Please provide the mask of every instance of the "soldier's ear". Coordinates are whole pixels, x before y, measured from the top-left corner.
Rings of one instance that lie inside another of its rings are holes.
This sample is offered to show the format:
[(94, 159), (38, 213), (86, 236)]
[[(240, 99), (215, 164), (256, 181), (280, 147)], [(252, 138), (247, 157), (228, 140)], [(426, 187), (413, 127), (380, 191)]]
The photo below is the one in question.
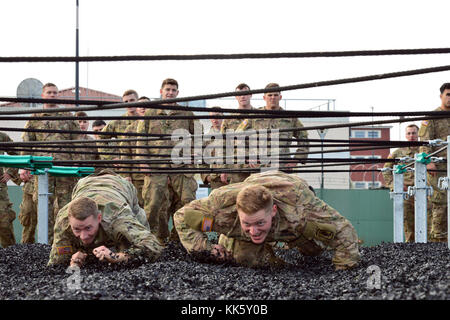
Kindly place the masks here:
[(97, 218), (99, 224), (102, 220), (102, 216), (101, 212), (99, 212)]
[(272, 208), (271, 218), (272, 217), (274, 217), (275, 216), (277, 212), (277, 207), (275, 203)]

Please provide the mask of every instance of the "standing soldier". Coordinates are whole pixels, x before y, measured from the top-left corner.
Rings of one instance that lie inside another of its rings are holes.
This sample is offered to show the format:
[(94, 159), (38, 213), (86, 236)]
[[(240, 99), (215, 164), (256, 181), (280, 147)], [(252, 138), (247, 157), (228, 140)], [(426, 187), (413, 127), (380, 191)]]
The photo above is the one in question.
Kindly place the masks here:
[[(252, 130), (268, 130), (268, 137), (271, 129), (296, 129), (303, 128), (303, 125), (299, 119), (295, 118), (260, 118), (258, 119), (254, 119), (248, 124), (242, 124), (239, 129), (242, 130), (248, 130), (246, 127), (250, 125)], [(281, 114), (284, 110), (280, 105), (280, 101), (282, 98), (281, 92), (276, 90), (280, 86), (276, 83), (269, 83), (264, 89), (274, 88), (274, 92), (266, 92), (263, 97), (267, 106), (259, 109), (270, 110), (279, 110)], [(308, 137), (307, 131), (303, 130), (293, 130), (291, 131), (279, 132), (279, 143), (283, 145), (292, 144), (289, 140), (293, 138), (300, 139), (307, 139)], [(269, 147), (269, 143), (267, 142), (269, 152), (268, 157), (278, 157), (278, 153), (283, 158), (289, 157), (290, 149), (289, 147), (278, 148), (277, 143)], [(295, 155), (295, 158), (302, 160), (308, 158), (307, 152), (309, 151), (308, 142), (297, 142), (297, 148), (296, 153), (303, 153)], [(298, 162), (288, 162), (280, 167), (295, 167)], [(278, 151), (275, 155), (269, 151), (274, 147), (278, 149)]]
[[(0, 167), (0, 234), (0, 245), (4, 248), (8, 246), (13, 245), (16, 243), (14, 235), (13, 226), (13, 221), (15, 220), (16, 214), (12, 208), (12, 204), (10, 201), (8, 193), (7, 182), (16, 176), (17, 176), (17, 169), (11, 168), (4, 168)], [(0, 131), (0, 142), (12, 142), (12, 139), (6, 134)], [(2, 155), (5, 151), (10, 155), (17, 155), (17, 153), (13, 151), (7, 150), (2, 150)]]
[[(414, 214), (415, 210), (414, 203), (414, 197), (411, 196), (403, 202), (404, 214), (404, 224), (405, 242), (415, 242), (415, 223)], [(387, 157), (390, 159), (396, 159), (405, 157), (414, 158), (416, 153), (419, 153), (419, 146), (412, 146), (397, 149)], [(416, 124), (411, 124), (406, 127), (406, 140), (412, 142), (418, 141), (418, 134), (419, 128)], [(414, 186), (415, 182), (414, 172), (409, 171), (403, 174), (404, 183), (404, 187), (403, 191), (407, 191), (409, 186)], [(385, 185), (393, 192), (393, 175), (391, 171), (383, 171), (383, 176), (385, 181)], [(386, 162), (383, 168), (393, 168), (394, 164), (393, 162)], [(428, 226), (431, 227), (431, 215), (428, 218)]]
[[(248, 266), (275, 265), (284, 263), (274, 253), (271, 243), (275, 241), (285, 242), (291, 248), (296, 248), (304, 255), (318, 255), (328, 248), (334, 251), (333, 262), (337, 269), (346, 269), (356, 266), (360, 258), (357, 234), (351, 223), (334, 209), (315, 196), (304, 180), (297, 176), (275, 171), (253, 174), (243, 182), (225, 186), (215, 190), (206, 198), (193, 201), (176, 212), (174, 216), (175, 225), (183, 245), (189, 253), (208, 251), (219, 259), (233, 258), (237, 263)], [(220, 233), (219, 243), (215, 245), (208, 241), (206, 233), (212, 231)]]
[[(100, 160), (100, 156), (98, 152), (97, 148), (77, 148), (76, 151), (79, 155), (81, 161), (85, 162), (85, 161), (89, 162), (91, 160)], [(89, 135), (85, 133), (86, 134), (80, 134), (79, 138), (86, 141), (83, 145), (90, 146), (96, 146), (94, 138)], [(82, 131), (88, 131), (89, 127), (89, 121), (82, 119), (77, 121)], [(87, 117), (87, 115), (84, 111), (80, 111), (75, 114), (78, 117)], [(79, 144), (81, 143), (76, 143)]]
[[(242, 123), (248, 123), (248, 119), (225, 119), (222, 124), (221, 128), (221, 132), (225, 134), (235, 132), (239, 128)], [(221, 182), (224, 184), (242, 182), (251, 174), (243, 172), (241, 173), (231, 173), (233, 174), (224, 173), (220, 174)], [(238, 110), (249, 110), (254, 109), (251, 104), (251, 100), (252, 96), (251, 94), (236, 96), (236, 100), (238, 101)], [(250, 87), (245, 83), (240, 83), (234, 90), (238, 92), (243, 91), (249, 91)], [(235, 164), (226, 166), (223, 167), (230, 168), (234, 168), (239, 169), (243, 168), (247, 168), (250, 166), (243, 164), (239, 165)], [(245, 129), (242, 127), (238, 131), (250, 130), (251, 128), (247, 125)], [(235, 153), (237, 155), (237, 149)], [(224, 136), (224, 141), (226, 138)]]
[[(137, 190), (137, 194), (139, 201), (139, 205), (144, 209), (144, 201), (142, 195), (142, 191), (144, 183), (144, 173), (122, 173), (121, 176), (125, 178), (134, 185)], [(121, 151), (121, 160), (136, 160), (140, 156), (136, 155), (141, 152), (140, 149), (132, 148), (123, 148)], [(125, 129), (125, 133), (136, 133), (138, 125), (140, 121), (139, 119), (138, 121), (134, 121)], [(137, 145), (137, 141), (124, 141), (120, 143), (121, 147), (127, 146), (128, 147), (134, 147)], [(145, 116), (146, 108), (136, 108), (137, 115), (141, 116)], [(150, 101), (150, 99), (146, 97), (141, 97), (137, 100), (140, 102), (145, 101)], [(139, 165), (135, 165), (131, 170), (139, 171), (140, 167)], [(131, 162), (124, 165), (127, 166), (132, 166)], [(132, 139), (139, 137), (130, 137)], [(124, 171), (131, 171), (129, 169)]]
[[(427, 166), (427, 170), (442, 170), (444, 172), (428, 171), (428, 179), (433, 188), (432, 205), (431, 241), (440, 242), (447, 242), (447, 196), (446, 191), (438, 189), (438, 181), (440, 177), (445, 177), (447, 172), (447, 166), (446, 162), (436, 163), (431, 162)], [(444, 118), (440, 119), (424, 120), (421, 125), (419, 132), (420, 141), (425, 141), (439, 139), (446, 141), (449, 134), (450, 136), (450, 118)], [(441, 106), (433, 111), (450, 111), (450, 83), (444, 83), (440, 88), (440, 92)], [(429, 154), (437, 151), (440, 147), (421, 146), (419, 151)], [(446, 158), (448, 150), (444, 150), (434, 156)]]
[[(45, 141), (79, 140), (79, 134), (71, 133), (66, 133), (72, 131), (81, 131), (77, 121), (71, 120), (40, 120), (39, 118), (43, 116), (65, 117), (70, 116), (74, 116), (69, 112), (59, 111), (55, 113), (47, 113), (35, 114), (36, 119), (27, 121), (24, 129), (32, 129), (28, 132), (24, 132), (22, 138), (24, 142)], [(72, 177), (54, 177), (49, 174), (48, 181), (49, 202), (48, 205), (48, 240), (50, 244), (53, 240), (53, 232), (54, 220), (59, 209), (69, 202), (72, 190), (76, 182), (76, 178)], [(31, 147), (31, 154), (37, 156), (51, 156), (54, 161), (75, 160), (79, 160), (77, 153), (65, 153), (33, 151), (35, 147)], [(58, 95), (58, 88), (53, 83), (48, 83), (43, 86), (42, 99), (55, 99)], [(19, 172), (22, 180), (26, 181), (32, 178), (29, 171), (21, 169)], [(35, 188), (33, 197), (37, 202), (38, 196), (38, 178), (37, 175), (34, 179)], [(44, 109), (54, 109), (59, 107), (55, 104), (46, 102), (43, 106)], [(32, 132), (33, 129), (38, 129), (51, 131), (63, 129), (64, 133), (54, 132)], [(68, 151), (68, 146), (60, 147), (48, 147), (45, 149)], [(22, 152), (23, 156), (29, 152)]]
[(161, 254), (162, 248), (155, 237), (151, 232), (144, 211), (138, 204), (136, 190), (133, 185), (112, 171), (108, 169), (79, 180), (73, 192), (72, 201), (63, 208), (58, 214), (55, 226), (55, 239), (53, 243), (48, 264), (61, 264), (70, 262), (70, 266), (76, 266), (80, 267), (85, 263), (87, 255), (92, 254), (101, 261), (106, 261), (111, 263), (126, 262), (140, 257), (149, 259), (152, 263)]
[[(127, 112), (122, 115), (123, 119), (110, 121), (102, 130), (102, 132), (114, 133), (110, 135), (99, 135), (98, 138), (101, 139), (123, 139), (127, 137), (119, 134), (124, 133), (127, 127), (136, 120), (131, 120), (126, 118), (129, 116), (136, 116), (136, 107), (127, 107)], [(122, 99), (123, 103), (132, 103), (138, 101), (138, 93), (134, 90), (126, 90), (123, 94)], [(118, 144), (111, 142), (107, 143), (100, 143), (104, 146), (98, 150), (101, 152), (118, 153), (120, 149), (116, 148), (108, 148), (108, 146), (118, 146)], [(101, 160), (120, 160), (120, 155), (101, 155)]]
[[(212, 190), (216, 189), (222, 186), (227, 185), (220, 180), (220, 174), (214, 173), (204, 173), (200, 175), (202, 180), (205, 184), (209, 183)], [(215, 118), (210, 118), (211, 126), (208, 135), (219, 134), (221, 133), (221, 126), (223, 122), (223, 119)], [(214, 147), (214, 140), (212, 137), (208, 139), (204, 143), (205, 151), (208, 146)], [(223, 115), (223, 113), (215, 111), (210, 111), (208, 114), (212, 116), (217, 115)], [(212, 168), (216, 166), (212, 165), (209, 165), (207, 164), (202, 166), (206, 168)], [(214, 148), (212, 151), (208, 152), (208, 156), (213, 157)], [(220, 107), (212, 107), (212, 110), (216, 108), (220, 109)], [(211, 163), (210, 159), (208, 162)], [(202, 153), (205, 155), (205, 152)]]

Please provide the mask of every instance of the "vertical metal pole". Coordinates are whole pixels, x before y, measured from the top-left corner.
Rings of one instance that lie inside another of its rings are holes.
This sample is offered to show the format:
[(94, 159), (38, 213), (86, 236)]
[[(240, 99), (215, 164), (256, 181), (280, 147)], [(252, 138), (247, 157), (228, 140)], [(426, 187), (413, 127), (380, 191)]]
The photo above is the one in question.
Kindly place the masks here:
[[(80, 1), (76, 0), (76, 58), (80, 57), (79, 56), (79, 10), (78, 12), (79, 6), (79, 2)], [(75, 63), (75, 100), (79, 101), (79, 62), (78, 59)], [(75, 106), (79, 106), (78, 102)]]
[(426, 175), (427, 171), (426, 166), (424, 163), (416, 161), (415, 164), (415, 202), (414, 200), (415, 208), (415, 242), (420, 243), (427, 243), (427, 177)]
[(45, 174), (41, 175), (38, 175), (38, 243), (48, 244), (48, 195), (49, 197), (48, 188), (48, 172), (47, 174), (48, 169), (45, 169)]
[(393, 193), (391, 193), (391, 198), (393, 198), (393, 206), (394, 214), (393, 218), (394, 230), (393, 237), (394, 243), (399, 243), (404, 242), (404, 226), (403, 222), (404, 218), (404, 210), (403, 205), (404, 197), (403, 199), (404, 191), (404, 178), (403, 173), (396, 173), (394, 169), (393, 176), (393, 185), (394, 183)]

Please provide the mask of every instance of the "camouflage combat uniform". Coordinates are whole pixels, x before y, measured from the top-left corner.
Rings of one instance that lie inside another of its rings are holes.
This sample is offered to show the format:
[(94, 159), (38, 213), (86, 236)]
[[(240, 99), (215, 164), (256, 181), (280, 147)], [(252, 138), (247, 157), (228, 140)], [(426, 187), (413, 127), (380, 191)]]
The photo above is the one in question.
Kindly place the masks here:
[[(12, 204), (10, 201), (8, 193), (8, 188), (6, 183), (0, 182), (0, 246), (5, 247), (12, 245), (16, 243), (14, 235), (13, 226), (13, 221), (15, 220), (16, 214), (12, 208)], [(14, 168), (0, 168), (0, 178), (4, 173), (8, 173), (12, 177), (16, 175), (18, 170)], [(0, 142), (12, 142), (11, 138), (6, 134), (0, 131)], [(17, 155), (17, 153), (13, 151), (5, 150), (1, 150), (1, 155), (6, 151), (10, 155)]]
[[(144, 204), (144, 208), (151, 230), (157, 235), (158, 239), (165, 239), (168, 235), (168, 212), (170, 204), (170, 195), (168, 185), (168, 174), (150, 173), (146, 173), (144, 177), (144, 183), (142, 193)], [(141, 154), (138, 158), (140, 160), (148, 160), (150, 166), (163, 169), (168, 169), (170, 164), (152, 164), (151, 161), (170, 161), (170, 148), (147, 148), (143, 149), (138, 149)], [(140, 120), (137, 127), (137, 132), (141, 134), (170, 134), (171, 130), (168, 120)], [(137, 146), (145, 147), (160, 146), (171, 146), (170, 140), (164, 140), (149, 136), (149, 140), (142, 140), (137, 142)], [(158, 116), (167, 115), (163, 109), (147, 109), (144, 116), (151, 116), (156, 115)]]
[[(221, 128), (221, 132), (225, 134), (227, 133), (238, 131), (252, 130), (251, 126), (251, 122), (247, 119), (224, 119)], [(232, 173), (228, 174), (229, 178), (229, 183), (236, 183), (244, 181), (251, 173), (245, 172), (241, 172), (239, 173)], [(249, 168), (248, 164), (243, 164), (236, 163), (238, 164), (224, 165), (224, 167), (231, 169), (242, 169)], [(238, 150), (237, 148), (233, 154), (238, 155)], [(225, 135), (223, 144), (225, 144), (226, 137)], [(248, 156), (248, 151), (244, 153)], [(235, 140), (235, 142), (239, 140)]]
[[(300, 120), (296, 118), (260, 118), (256, 119), (252, 119), (247, 126), (250, 126), (251, 130), (260, 130), (264, 129), (268, 130), (268, 139), (270, 139), (269, 132), (270, 129), (295, 129), (304, 127)], [(292, 141), (288, 141), (293, 138), (300, 139), (308, 139), (308, 134), (306, 130), (305, 130), (279, 132), (279, 145), (292, 145)], [(308, 142), (297, 142), (297, 146), (296, 153), (304, 153), (309, 151)], [(282, 147), (277, 150), (280, 158), (293, 158), (289, 155), (284, 155), (291, 152), (289, 147)], [(273, 145), (270, 145), (270, 140), (267, 140), (267, 146), (268, 156), (277, 156), (271, 152), (274, 147), (277, 148), (277, 144)], [(299, 159), (307, 159), (309, 154), (298, 154), (293, 157)], [(248, 130), (243, 123), (239, 129)], [(284, 112), (284, 108), (279, 108), (280, 113)], [(280, 162), (280, 167), (282, 167), (284, 163)], [(265, 109), (263, 106), (260, 110)]]
[[(145, 175), (142, 173), (121, 173), (121, 176), (131, 178), (132, 184), (136, 187), (140, 206), (144, 208), (144, 202), (142, 194), (143, 187), (144, 183), (144, 179)], [(138, 159), (138, 155), (134, 155), (132, 156), (127, 154), (133, 154), (142, 153), (141, 149), (129, 148), (124, 148), (120, 150), (122, 154), (120, 158), (122, 160), (134, 160)], [(136, 133), (138, 125), (140, 120), (131, 123), (125, 130), (126, 133)], [(140, 169), (139, 164), (134, 164), (128, 163), (124, 166), (132, 166), (133, 168), (121, 170), (124, 171), (139, 171)], [(124, 141), (119, 144), (122, 147), (127, 146), (132, 147), (137, 145), (137, 141)]]
[[(314, 195), (304, 180), (292, 174), (287, 174), (277, 171), (266, 171), (268, 172), (254, 174), (241, 183), (232, 184), (214, 190), (209, 197), (193, 201), (176, 212), (174, 216), (175, 225), (183, 245), (189, 253), (206, 250), (210, 251), (212, 247), (206, 236), (206, 231), (213, 231), (225, 236), (218, 242), (231, 252), (236, 262), (250, 266), (278, 263), (279, 259), (275, 258), (271, 242), (278, 241), (287, 243), (290, 248), (296, 248), (305, 255), (318, 255), (326, 249), (334, 250), (333, 262), (336, 266), (345, 267), (351, 267), (356, 265), (360, 258), (358, 239), (355, 229), (348, 220), (331, 207)], [(263, 244), (252, 244), (250, 237), (243, 232), (236, 209), (236, 196), (243, 187), (253, 184), (261, 185), (267, 188), (272, 195), (278, 210), (272, 221), (272, 227)], [(199, 215), (201, 219), (197, 224)]]
[[(438, 178), (447, 176), (447, 162), (441, 162), (436, 164), (435, 162), (437, 170), (445, 170), (445, 172), (436, 172), (435, 176), (428, 174), (427, 176), (428, 180), (433, 188), (432, 203), (432, 216), (431, 235), (432, 241), (438, 241), (447, 242), (447, 191), (438, 189)], [(450, 135), (450, 118), (427, 120), (422, 122), (419, 132), (419, 136), (421, 141), (440, 139), (447, 141), (447, 136)], [(436, 151), (442, 147), (438, 147), (420, 146), (419, 151), (429, 154)], [(444, 150), (433, 156), (438, 157), (442, 157), (446, 159), (447, 155), (447, 150)], [(443, 111), (440, 107), (433, 111)]]
[[(214, 173), (204, 173), (200, 175), (203, 182), (203, 183), (208, 184), (209, 182), (210, 186), (211, 190), (212, 190), (216, 189), (225, 185), (221, 180), (220, 178), (220, 174)], [(209, 146), (213, 147), (214, 139), (214, 138), (208, 139), (210, 138), (206, 138), (206, 140), (204, 143), (205, 151), (208, 146)], [(208, 133), (208, 135), (210, 135), (222, 132), (218, 129), (213, 128), (215, 127), (211, 127)], [(202, 165), (203, 168), (213, 168), (217, 167), (217, 165), (211, 164), (212, 165), (206, 164)], [(208, 157), (210, 153), (212, 158), (214, 155), (214, 149), (212, 149), (211, 152), (207, 152)], [(208, 177), (210, 177), (210, 182), (207, 181)]]
[[(54, 177), (49, 174), (48, 179), (49, 202), (48, 207), (49, 216), (48, 223), (48, 240), (51, 244), (53, 237), (53, 227), (55, 217), (60, 208), (69, 202), (72, 190), (78, 178), (73, 177)], [(36, 120), (30, 120), (26, 123), (25, 128), (34, 129), (58, 130), (73, 131), (81, 131), (77, 121), (73, 120), (38, 120), (42, 116), (73, 116), (73, 113), (61, 111), (57, 113), (44, 113), (35, 115)], [(24, 132), (22, 138), (24, 142), (41, 141), (79, 140), (80, 135), (73, 133), (30, 132)], [(34, 156), (52, 156), (54, 161), (73, 160), (79, 160), (79, 156), (77, 152), (69, 153), (59, 153), (36, 151), (27, 152), (20, 153), (24, 155), (30, 154)], [(38, 177), (36, 176), (34, 181), (35, 185), (34, 199), (37, 203), (38, 195)], [(60, 150), (68, 151), (67, 145), (62, 147), (45, 147), (42, 149), (48, 149), (57, 151)], [(38, 144), (36, 147), (29, 147), (34, 149), (36, 148), (41, 149)]]
[[(405, 242), (415, 242), (415, 215), (414, 196), (410, 196), (408, 199), (404, 200), (403, 204), (404, 212), (404, 226)], [(406, 147), (397, 149), (392, 153), (388, 157), (388, 159), (396, 159), (405, 157), (409, 157), (414, 159), (416, 153), (419, 153), (419, 147)], [(403, 174), (404, 184), (406, 191), (409, 186), (414, 186), (415, 182), (414, 171), (408, 171)], [(392, 192), (393, 190), (393, 175), (392, 171), (384, 171), (382, 172), (386, 187), (389, 187)], [(431, 210), (427, 211), (428, 217), (428, 236), (430, 236), (431, 226)], [(393, 168), (395, 163), (391, 162), (387, 162), (384, 166), (384, 168)]]
[(81, 241), (73, 233), (69, 223), (68, 214), (68, 205), (61, 209), (57, 217), (55, 225), (55, 238), (51, 250), (48, 264), (69, 263), (72, 255), (78, 251), (91, 254), (93, 249), (103, 245), (109, 248), (114, 248), (118, 252), (123, 252), (129, 255), (131, 259), (142, 256), (154, 262), (160, 255), (162, 248), (155, 237), (151, 232), (143, 209), (139, 206), (135, 187), (129, 182), (110, 170), (104, 170), (98, 173), (79, 180), (73, 192), (72, 200), (82, 197), (92, 198), (97, 204), (102, 215), (99, 230), (93, 243), (88, 246), (83, 245)]
[(23, 194), (22, 201), (20, 205), (19, 221), (23, 227), (22, 232), (22, 243), (35, 243), (35, 234), (37, 223), (37, 201), (34, 201), (33, 197), (34, 191), (34, 179), (30, 179), (24, 183), (22, 188)]
[[(127, 127), (131, 124), (138, 120), (134, 120), (126, 119), (129, 113), (126, 113), (121, 116), (125, 118), (123, 119), (110, 121), (102, 130), (102, 132), (116, 133), (111, 135), (99, 135), (99, 139), (114, 139), (112, 138), (120, 139), (124, 139), (128, 136), (119, 135), (120, 133), (124, 133)], [(115, 142), (111, 142), (105, 143), (99, 143), (99, 152), (110, 153), (119, 153), (119, 149), (115, 147), (119, 144)], [(105, 155), (103, 154), (99, 156), (103, 160), (109, 160), (120, 159), (120, 155)]]

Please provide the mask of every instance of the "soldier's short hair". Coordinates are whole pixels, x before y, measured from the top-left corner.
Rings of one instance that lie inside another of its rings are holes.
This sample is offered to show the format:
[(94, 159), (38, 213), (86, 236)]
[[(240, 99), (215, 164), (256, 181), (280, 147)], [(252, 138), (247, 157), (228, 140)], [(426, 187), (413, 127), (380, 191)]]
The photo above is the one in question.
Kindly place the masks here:
[(126, 90), (123, 94), (122, 97), (127, 96), (133, 94), (137, 97), (138, 97), (138, 93), (134, 90), (132, 89), (128, 89), (130, 90)]
[(89, 198), (85, 197), (80, 197), (70, 202), (68, 208), (68, 217), (74, 218), (78, 220), (84, 220), (90, 216), (94, 216), (96, 218), (98, 215), (98, 208), (97, 203), (93, 200)]
[(138, 101), (146, 100), (151, 101), (151, 99), (146, 96), (142, 96), (140, 97), (139, 97)]
[[(265, 89), (275, 88), (279, 88), (280, 87), (278, 83), (270, 83), (266, 85)], [(270, 91), (273, 92), (280, 92), (280, 90), (273, 90), (275, 91)]]
[(101, 119), (98, 119), (94, 121), (92, 125), (92, 127), (102, 126), (106, 126), (106, 122), (105, 121)]
[(445, 83), (440, 87), (440, 91), (441, 95), (445, 90), (450, 90), (450, 83)]
[(88, 116), (86, 112), (82, 111), (79, 111), (75, 113), (75, 116), (78, 117), (84, 117)]
[(42, 90), (43, 92), (45, 88), (50, 87), (54, 87), (58, 88), (57, 87), (54, 83), (49, 83), (51, 82), (44, 84), (42, 88)]
[(243, 188), (238, 194), (236, 200), (236, 208), (244, 213), (249, 215), (253, 214), (262, 209), (264, 209), (267, 211), (271, 209), (273, 205), (273, 198), (271, 194), (268, 189), (263, 186), (259, 185), (251, 185)]
[(163, 80), (161, 87), (161, 89), (165, 87), (163, 86), (169, 85), (173, 85), (177, 87), (178, 90), (178, 83), (175, 79), (171, 78), (166, 78), (168, 79)]
[(419, 131), (419, 127), (415, 124), (408, 124), (410, 125), (406, 126), (406, 128), (415, 127), (417, 131)]
[(250, 87), (245, 83), (241, 83), (234, 89), (237, 90), (241, 90), (246, 89), (250, 90)]
[(223, 114), (223, 113), (220, 106), (213, 106), (209, 108), (212, 109), (208, 112), (212, 113), (216, 113)]

